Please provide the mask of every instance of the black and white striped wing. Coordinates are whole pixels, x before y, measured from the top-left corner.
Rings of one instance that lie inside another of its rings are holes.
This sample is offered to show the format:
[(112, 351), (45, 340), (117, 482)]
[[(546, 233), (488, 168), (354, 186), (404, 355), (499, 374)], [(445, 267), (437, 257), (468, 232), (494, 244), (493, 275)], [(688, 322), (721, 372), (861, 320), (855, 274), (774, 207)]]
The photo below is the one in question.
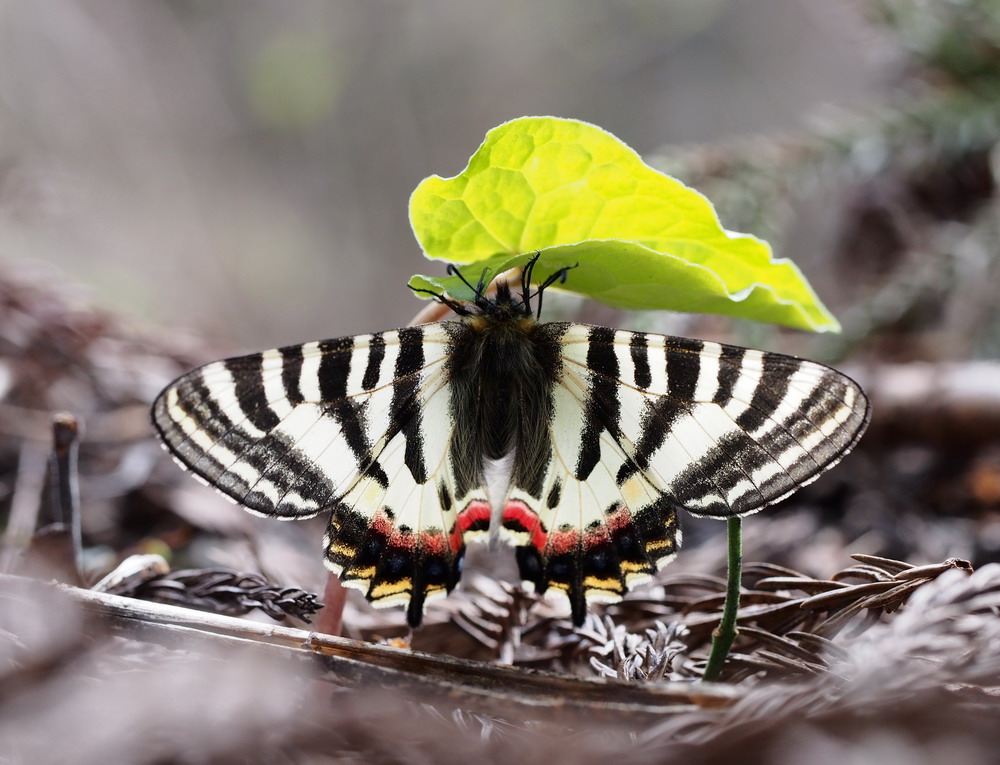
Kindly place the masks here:
[(159, 396), (153, 407), (153, 422), (175, 459), (208, 484), (257, 514), (287, 519), (308, 517), (332, 508), (330, 527), (325, 541), (326, 561), (346, 585), (361, 589), (375, 605), (410, 603), (410, 624), (419, 624), (425, 598), (450, 591), (458, 580), (464, 545), (457, 519), (459, 510), (486, 504), (485, 492), (476, 489), (467, 497), (456, 497), (448, 448), (454, 428), (446, 370), (449, 335), (446, 323), (292, 346), (208, 364), (178, 379)]
[(851, 379), (825, 366), (793, 357), (701, 341), (556, 322), (541, 329), (557, 334), (562, 356), (559, 378), (553, 389), (553, 416), (548, 426), (552, 452), (541, 487), (511, 486), (503, 513), (504, 529), (517, 545), (522, 577), (540, 590), (553, 589), (569, 597), (575, 621), (582, 622), (587, 600), (617, 600), (630, 586), (648, 578), (673, 557), (680, 542), (676, 510), (720, 518), (753, 513), (785, 497), (837, 463), (859, 439), (869, 419), (868, 399)]

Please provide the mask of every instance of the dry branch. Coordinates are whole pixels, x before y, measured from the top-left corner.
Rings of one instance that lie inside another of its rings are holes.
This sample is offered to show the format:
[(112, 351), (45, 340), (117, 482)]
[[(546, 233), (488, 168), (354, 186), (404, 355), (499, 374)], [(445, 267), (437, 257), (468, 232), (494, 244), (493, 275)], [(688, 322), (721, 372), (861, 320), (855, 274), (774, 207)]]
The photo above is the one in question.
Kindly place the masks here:
[(673, 682), (652, 687), (566, 676), (424, 654), (387, 645), (377, 645), (281, 626), (260, 624), (221, 615), (8, 576), (0, 577), (1, 586), (40, 594), (53, 590), (67, 597), (123, 637), (192, 650), (217, 650), (219, 646), (252, 643), (258, 649), (299, 662), (319, 662), (322, 668), (317, 678), (339, 686), (381, 688), (411, 694), (425, 702), (434, 701), (483, 713), (530, 715), (533, 719), (590, 716), (634, 719), (637, 723), (683, 707), (716, 707), (730, 703), (737, 695), (730, 687)]

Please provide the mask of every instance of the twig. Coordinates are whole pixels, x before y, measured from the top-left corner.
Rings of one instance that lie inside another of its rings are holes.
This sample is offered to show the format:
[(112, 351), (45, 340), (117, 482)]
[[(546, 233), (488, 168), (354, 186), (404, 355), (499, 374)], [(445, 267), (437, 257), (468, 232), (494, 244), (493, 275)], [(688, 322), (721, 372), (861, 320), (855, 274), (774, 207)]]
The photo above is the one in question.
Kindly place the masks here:
[(1000, 429), (1000, 364), (994, 361), (882, 364), (876, 369), (860, 369), (848, 370), (865, 388), (878, 412), (865, 439), (866, 448), (910, 442), (952, 445), (967, 449), (994, 442)]
[(44, 443), (33, 440), (25, 440), (22, 444), (19, 452), (17, 473), (8, 522), (3, 538), (3, 548), (0, 552), (0, 572), (10, 572), (14, 570), (19, 557), (28, 547), (38, 522), (42, 490), (44, 485), (47, 453), (47, 448)]
[(328, 572), (323, 595), (323, 603), (316, 616), (316, 626), (318, 631), (324, 634), (336, 636), (341, 636), (343, 612), (346, 605), (347, 595), (347, 590), (341, 583), (338, 576), (332, 572)]
[(131, 639), (218, 653), (220, 648), (248, 646), (299, 662), (321, 662), (320, 680), (346, 687), (385, 688), (420, 700), (508, 717), (522, 715), (529, 719), (580, 720), (581, 715), (594, 718), (610, 718), (638, 725), (652, 722), (680, 709), (728, 707), (742, 692), (733, 687), (673, 682), (651, 686), (566, 676), (419, 653), (384, 645), (375, 645), (281, 626), (260, 624), (241, 619), (5, 575), (0, 575), (0, 591), (16, 588), (37, 598), (55, 591), (71, 599), (87, 613), (104, 621), (115, 632)]
[[(53, 450), (49, 461), (50, 507), (51, 526), (68, 535), (68, 539), (76, 581), (83, 581), (82, 556), (82, 539), (79, 497), (78, 454), (80, 427), (78, 420), (68, 412), (54, 415), (52, 423)], [(46, 532), (45, 527), (39, 532)]]

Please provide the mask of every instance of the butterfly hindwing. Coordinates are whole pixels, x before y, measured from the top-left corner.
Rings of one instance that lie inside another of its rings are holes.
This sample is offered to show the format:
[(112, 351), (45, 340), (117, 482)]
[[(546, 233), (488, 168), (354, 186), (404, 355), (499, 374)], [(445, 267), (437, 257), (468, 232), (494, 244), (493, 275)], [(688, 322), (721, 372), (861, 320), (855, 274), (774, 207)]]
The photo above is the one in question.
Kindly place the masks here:
[(554, 391), (555, 406), (550, 431), (552, 448), (541, 493), (538, 497), (512, 485), (504, 506), (503, 523), (512, 542), (517, 545), (517, 557), (522, 578), (540, 592), (556, 592), (568, 598), (575, 622), (582, 623), (587, 601), (616, 601), (632, 586), (647, 580), (672, 558), (681, 541), (675, 506), (648, 483), (638, 479), (623, 487), (617, 483), (615, 467), (627, 458), (616, 441), (606, 432), (595, 435), (597, 461), (585, 472), (578, 471), (581, 455), (586, 459), (580, 438), (581, 400), (568, 387), (558, 386)]
[(450, 392), (445, 372), (448, 346), (455, 325), (445, 323), (286, 347), (209, 364), (182, 377), (166, 389), (154, 403), (153, 418), (160, 435), (178, 461), (216, 489), (258, 514), (283, 518), (307, 517), (332, 508), (329, 530), (325, 540), (326, 562), (348, 585), (362, 590), (375, 605), (410, 602), (410, 622), (418, 625), (426, 596), (448, 592), (458, 580), (464, 544), (457, 516), (486, 497), (472, 492), (457, 498), (448, 450), (454, 426), (450, 412)]
[(541, 590), (552, 588), (568, 595), (576, 621), (583, 619), (585, 601), (617, 599), (633, 584), (644, 580), (672, 558), (681, 540), (675, 511), (682, 508), (699, 515), (722, 517), (752, 513), (781, 499), (836, 463), (855, 443), (868, 420), (868, 403), (855, 382), (826, 366), (791, 357), (702, 341), (555, 322), (540, 329), (558, 336), (560, 363), (552, 389), (551, 454), (543, 490), (531, 492), (512, 484), (504, 509), (504, 526), (517, 545), (522, 577)]

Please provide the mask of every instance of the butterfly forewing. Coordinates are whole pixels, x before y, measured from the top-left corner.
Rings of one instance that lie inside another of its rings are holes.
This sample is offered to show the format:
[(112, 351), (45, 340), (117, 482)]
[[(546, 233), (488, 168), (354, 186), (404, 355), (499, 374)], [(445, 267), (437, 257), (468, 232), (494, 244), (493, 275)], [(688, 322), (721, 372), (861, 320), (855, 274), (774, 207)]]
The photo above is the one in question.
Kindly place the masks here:
[[(639, 471), (690, 512), (717, 517), (748, 514), (774, 503), (833, 465), (851, 448), (862, 433), (869, 417), (868, 402), (856, 384), (844, 375), (825, 366), (788, 356), (684, 338), (577, 327), (567, 334), (563, 349), (564, 367), (587, 369), (591, 377), (616, 377), (619, 385), (591, 384), (592, 409), (596, 416), (588, 418), (583, 433), (606, 430), (616, 438), (630, 458), (619, 466), (619, 482)], [(605, 354), (595, 354), (594, 346), (604, 346)]]

